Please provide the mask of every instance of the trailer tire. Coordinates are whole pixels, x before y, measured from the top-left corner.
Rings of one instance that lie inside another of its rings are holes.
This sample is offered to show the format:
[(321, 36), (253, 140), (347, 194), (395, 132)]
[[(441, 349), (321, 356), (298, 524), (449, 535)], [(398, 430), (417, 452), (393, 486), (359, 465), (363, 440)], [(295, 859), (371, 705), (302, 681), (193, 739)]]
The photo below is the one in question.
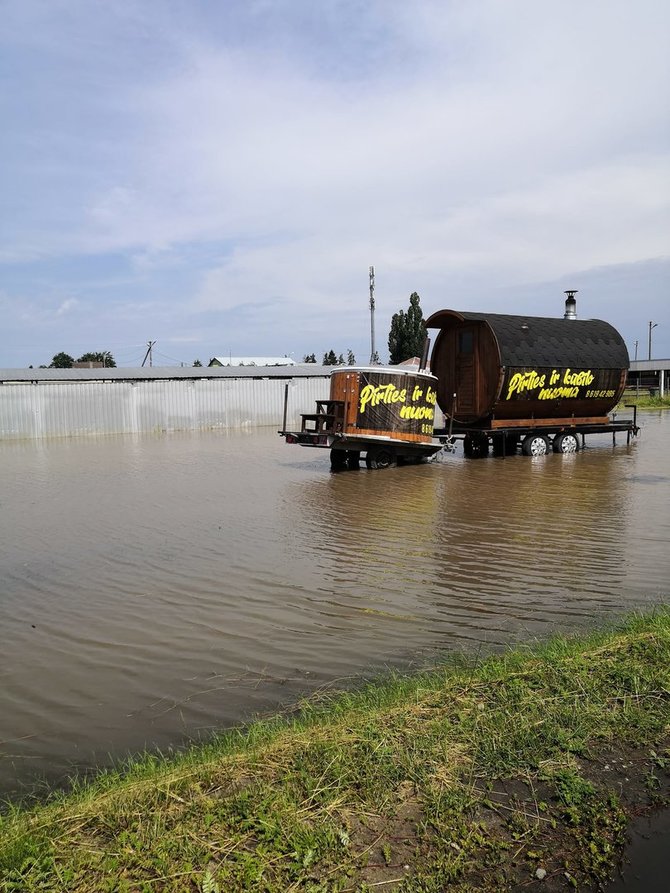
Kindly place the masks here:
[(542, 434), (529, 434), (522, 440), (522, 454), (533, 457), (545, 455), (549, 452), (550, 446), (548, 438)]
[(366, 463), (368, 469), (375, 469), (380, 470), (395, 466), (397, 463), (397, 458), (394, 452), (390, 449), (383, 447), (367, 450)]
[(552, 446), (555, 453), (560, 453), (565, 454), (578, 452), (579, 446), (578, 435), (574, 432), (566, 432), (564, 433), (559, 433), (554, 437)]
[(487, 436), (483, 434), (469, 434), (464, 437), (463, 446), (465, 457), (476, 459), (477, 458), (486, 458), (489, 453), (489, 441)]
[(331, 469), (334, 471), (340, 471), (346, 469), (347, 465), (347, 453), (345, 450), (335, 449), (331, 449), (330, 454)]

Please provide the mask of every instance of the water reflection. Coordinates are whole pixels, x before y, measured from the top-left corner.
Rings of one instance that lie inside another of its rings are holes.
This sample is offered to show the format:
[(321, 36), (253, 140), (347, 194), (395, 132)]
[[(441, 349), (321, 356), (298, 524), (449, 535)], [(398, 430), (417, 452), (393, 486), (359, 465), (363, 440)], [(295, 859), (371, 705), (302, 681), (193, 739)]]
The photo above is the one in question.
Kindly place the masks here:
[(0, 445), (0, 553), (2, 572), (0, 595), (0, 790), (13, 791), (41, 772), (55, 779), (67, 770), (145, 746), (167, 746), (290, 700), (320, 685), (391, 664), (401, 665), (435, 649), (489, 645), (596, 622), (617, 612), (666, 600), (669, 559), (668, 472), (665, 449), (670, 421), (654, 418), (639, 442), (613, 449), (608, 441), (577, 455), (466, 461), (458, 454), (424, 466), (330, 474), (327, 453), (287, 446), (273, 434), (200, 434)]

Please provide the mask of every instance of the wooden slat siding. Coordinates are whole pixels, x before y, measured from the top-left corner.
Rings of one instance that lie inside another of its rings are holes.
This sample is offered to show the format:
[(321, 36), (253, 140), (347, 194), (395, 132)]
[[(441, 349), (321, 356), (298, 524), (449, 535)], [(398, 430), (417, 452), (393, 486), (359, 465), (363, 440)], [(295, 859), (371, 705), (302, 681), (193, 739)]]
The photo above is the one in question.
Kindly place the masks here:
[(616, 403), (618, 404), (622, 398), (627, 385), (628, 373), (628, 369), (621, 369), (621, 377), (618, 395), (617, 396)]
[(528, 419), (502, 419), (492, 420), (490, 424), (490, 429), (524, 427), (553, 427), (569, 428), (579, 425), (591, 425), (608, 424), (610, 420), (608, 416), (595, 416), (593, 417), (585, 417), (567, 418), (563, 417), (538, 419), (534, 418)]
[(344, 428), (347, 433), (352, 433), (355, 429), (357, 414), (360, 385), (359, 375), (354, 372), (341, 371), (331, 375), (330, 386), (330, 400), (344, 401), (345, 405), (345, 411)]
[(413, 434), (400, 431), (372, 429), (365, 429), (357, 427), (359, 397), (360, 391), (360, 373), (356, 371), (341, 370), (331, 374), (330, 389), (330, 399), (345, 402), (345, 421), (343, 433), (350, 436), (367, 435), (379, 438), (379, 436), (407, 442), (428, 443), (432, 442), (432, 435)]

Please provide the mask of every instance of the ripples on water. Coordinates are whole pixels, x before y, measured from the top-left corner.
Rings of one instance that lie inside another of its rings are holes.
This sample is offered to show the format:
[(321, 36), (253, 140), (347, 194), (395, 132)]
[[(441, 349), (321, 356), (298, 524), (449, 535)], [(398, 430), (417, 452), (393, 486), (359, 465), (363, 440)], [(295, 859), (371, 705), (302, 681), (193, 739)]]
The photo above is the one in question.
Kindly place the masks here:
[(56, 780), (69, 770), (148, 746), (168, 747), (290, 700), (317, 687), (389, 665), (405, 666), (434, 652), (500, 644), (600, 622), (620, 612), (667, 601), (670, 560), (668, 417), (648, 413), (640, 440), (612, 449), (610, 437), (588, 438), (588, 451), (575, 455), (466, 461), (460, 452), (426, 466), (330, 474), (327, 452), (286, 446), (274, 433), (214, 433), (0, 445), (0, 640), (0, 791), (15, 791), (40, 774)]

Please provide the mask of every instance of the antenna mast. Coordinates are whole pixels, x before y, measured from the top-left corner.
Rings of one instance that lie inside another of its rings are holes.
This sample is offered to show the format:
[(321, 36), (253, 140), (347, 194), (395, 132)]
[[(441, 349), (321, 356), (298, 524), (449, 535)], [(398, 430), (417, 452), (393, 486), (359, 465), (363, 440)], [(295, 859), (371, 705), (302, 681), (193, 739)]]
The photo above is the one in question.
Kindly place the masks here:
[(374, 321), (375, 301), (374, 297), (375, 279), (374, 266), (369, 266), (369, 283), (371, 327), (371, 344), (370, 365), (376, 364), (375, 337)]

